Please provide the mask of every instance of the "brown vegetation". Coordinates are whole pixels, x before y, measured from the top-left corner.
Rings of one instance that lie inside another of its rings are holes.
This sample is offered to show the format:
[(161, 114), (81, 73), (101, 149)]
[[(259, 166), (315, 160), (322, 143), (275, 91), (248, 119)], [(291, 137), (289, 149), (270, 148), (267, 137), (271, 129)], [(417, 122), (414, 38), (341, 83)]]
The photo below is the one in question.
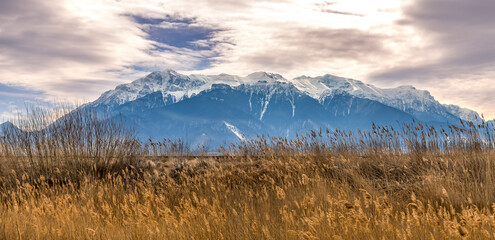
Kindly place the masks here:
[[(195, 151), (186, 151), (176, 143), (168, 142), (156, 143), (135, 141), (126, 129), (117, 123), (98, 121), (96, 114), (81, 113), (73, 115), (54, 125), (36, 122), (20, 124), (24, 131), (10, 129), (0, 141), (0, 239), (464, 239), (495, 239), (495, 155), (493, 137), (493, 126), (483, 122), (478, 125), (462, 122), (463, 127), (450, 127), (445, 131), (417, 124), (399, 129), (389, 127), (374, 127), (373, 131), (352, 133), (340, 131), (313, 132), (294, 140), (279, 138), (261, 138), (220, 149), (220, 155), (214, 156)], [(37, 114), (38, 120), (51, 114)], [(51, 130), (39, 131), (41, 124)]]

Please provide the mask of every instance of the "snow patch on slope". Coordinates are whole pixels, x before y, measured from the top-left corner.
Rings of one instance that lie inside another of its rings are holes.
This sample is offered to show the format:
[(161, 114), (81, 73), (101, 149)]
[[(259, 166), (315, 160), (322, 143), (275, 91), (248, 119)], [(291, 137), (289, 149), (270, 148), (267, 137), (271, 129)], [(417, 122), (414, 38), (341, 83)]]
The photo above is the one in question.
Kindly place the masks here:
[(258, 119), (262, 120), (264, 115), (266, 111), (270, 100), (270, 96), (267, 96), (267, 100), (266, 98), (264, 102), (262, 102), (262, 111), (260, 115), (260, 118)]
[(245, 139), (245, 137), (241, 134), (239, 129), (233, 125), (228, 123), (229, 122), (223, 121), (226, 127), (233, 133), (241, 140), (244, 141)]
[(294, 102), (295, 102), (294, 98), (292, 95), (290, 99), (289, 97), (289, 101), (291, 105), (292, 109), (292, 117), (295, 117), (295, 111), (296, 107)]

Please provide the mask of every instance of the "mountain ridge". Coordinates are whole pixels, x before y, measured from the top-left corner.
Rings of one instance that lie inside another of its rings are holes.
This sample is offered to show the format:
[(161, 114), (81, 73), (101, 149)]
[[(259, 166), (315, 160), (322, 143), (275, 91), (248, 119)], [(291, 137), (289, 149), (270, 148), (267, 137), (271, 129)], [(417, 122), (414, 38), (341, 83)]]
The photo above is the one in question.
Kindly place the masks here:
[(331, 95), (345, 93), (361, 98), (370, 99), (412, 114), (422, 120), (421, 113), (434, 111), (441, 117), (446, 117), (453, 121), (457, 118), (469, 121), (475, 121), (480, 118), (479, 114), (472, 110), (449, 104), (441, 104), (427, 90), (419, 90), (410, 85), (400, 86), (396, 88), (379, 88), (361, 81), (327, 74), (323, 76), (315, 77), (302, 76), (289, 80), (279, 74), (262, 72), (256, 72), (243, 77), (228, 74), (210, 75), (201, 75), (197, 74), (185, 75), (169, 69), (163, 71), (151, 73), (144, 77), (127, 84), (121, 84), (114, 89), (106, 92), (90, 105), (94, 107), (106, 105), (112, 107), (118, 106), (155, 92), (162, 92), (164, 104), (172, 104), (211, 88), (215, 84), (226, 84), (232, 87), (243, 85), (252, 85), (262, 81), (267, 81), (267, 83), (285, 82), (293, 85), (298, 89), (319, 101)]
[(404, 86), (393, 89), (383, 89), (352, 79), (343, 78), (327, 74), (319, 77), (302, 76), (292, 79), (286, 79), (280, 74), (261, 72), (256, 72), (243, 77), (229, 74), (209, 75), (190, 74), (186, 75), (168, 69), (163, 71), (151, 73), (130, 83), (117, 86), (114, 90), (107, 91), (100, 98), (86, 106), (127, 117), (129, 124), (139, 130), (139, 137), (146, 139), (176, 138), (189, 139), (194, 143), (209, 142), (216, 146), (221, 144), (255, 137), (261, 135), (292, 137), (312, 130), (325, 129), (340, 129), (353, 130), (370, 128), (372, 124), (401, 126), (401, 124), (416, 121), (438, 124), (458, 123), (458, 117), (449, 112), (456, 107), (447, 108), (434, 99), (429, 92), (420, 90), (410, 86)]

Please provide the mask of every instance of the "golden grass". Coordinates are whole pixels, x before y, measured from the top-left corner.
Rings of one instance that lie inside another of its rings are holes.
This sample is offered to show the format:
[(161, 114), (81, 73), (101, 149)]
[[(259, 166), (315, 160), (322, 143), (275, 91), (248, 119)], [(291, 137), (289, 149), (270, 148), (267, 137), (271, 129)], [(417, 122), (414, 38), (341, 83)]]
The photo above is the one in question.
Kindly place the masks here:
[[(491, 138), (479, 138), (479, 131), (471, 132), (466, 128), (463, 135), (450, 135), (448, 142), (436, 136), (445, 132), (418, 125), (413, 127), (415, 134), (376, 127), (372, 132), (355, 134), (341, 132), (313, 133), (295, 140), (261, 138), (255, 141), (223, 148), (221, 156), (179, 156), (166, 153), (171, 146), (164, 143), (141, 144), (138, 151), (130, 153), (114, 152), (112, 156), (132, 157), (132, 161), (107, 162), (101, 166), (99, 161), (79, 167), (74, 162), (91, 157), (85, 149), (83, 157), (71, 152), (64, 156), (53, 143), (42, 151), (59, 153), (57, 161), (50, 161), (45, 164), (50, 170), (39, 171), (38, 164), (15, 165), (15, 158), (27, 158), (26, 162), (46, 161), (51, 155), (36, 154), (36, 147), (32, 147), (31, 156), (14, 142), (0, 141), (0, 150), (10, 143), (9, 152), (2, 151), (0, 161), (0, 239), (491, 239), (495, 238), (495, 155), (490, 131), (485, 132)], [(453, 134), (462, 130), (451, 128)], [(101, 171), (107, 165), (111, 170)]]
[(103, 178), (86, 178), (77, 186), (69, 182), (64, 184), (50, 183), (43, 177), (35, 181), (27, 181), (28, 176), (21, 176), (17, 188), (1, 193), (0, 216), (0, 239), (7, 239), (462, 239), (484, 239), (495, 238), (495, 216), (491, 205), (495, 197), (493, 189), (493, 178), (486, 176), (478, 178), (465, 171), (468, 163), (473, 159), (481, 161), (493, 162), (495, 154), (491, 152), (481, 152), (471, 156), (425, 156), (424, 165), (407, 155), (398, 157), (379, 155), (368, 158), (335, 156), (322, 157), (309, 154), (295, 157), (267, 157), (255, 160), (250, 157), (202, 158), (174, 164), (175, 168), (162, 170), (160, 166), (129, 169), (120, 174), (109, 174)]

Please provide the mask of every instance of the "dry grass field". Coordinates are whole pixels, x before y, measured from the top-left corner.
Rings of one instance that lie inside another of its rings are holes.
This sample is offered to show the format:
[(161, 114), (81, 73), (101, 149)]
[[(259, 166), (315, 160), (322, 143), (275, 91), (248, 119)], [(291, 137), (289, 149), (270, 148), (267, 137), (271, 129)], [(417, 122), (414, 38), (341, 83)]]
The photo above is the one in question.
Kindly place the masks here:
[(495, 239), (495, 156), (492, 126), (486, 123), (479, 124), (463, 123), (464, 127), (452, 127), (442, 130), (417, 124), (398, 129), (376, 126), (372, 131), (351, 133), (339, 131), (312, 132), (295, 140), (262, 137), (258, 139), (222, 148), (216, 156), (209, 155), (202, 151), (193, 151), (176, 142), (138, 142), (118, 124), (100, 121), (85, 114), (71, 116), (48, 126), (43, 119), (54, 116), (37, 113), (18, 123), (26, 132), (10, 128), (0, 142), (0, 239)]

